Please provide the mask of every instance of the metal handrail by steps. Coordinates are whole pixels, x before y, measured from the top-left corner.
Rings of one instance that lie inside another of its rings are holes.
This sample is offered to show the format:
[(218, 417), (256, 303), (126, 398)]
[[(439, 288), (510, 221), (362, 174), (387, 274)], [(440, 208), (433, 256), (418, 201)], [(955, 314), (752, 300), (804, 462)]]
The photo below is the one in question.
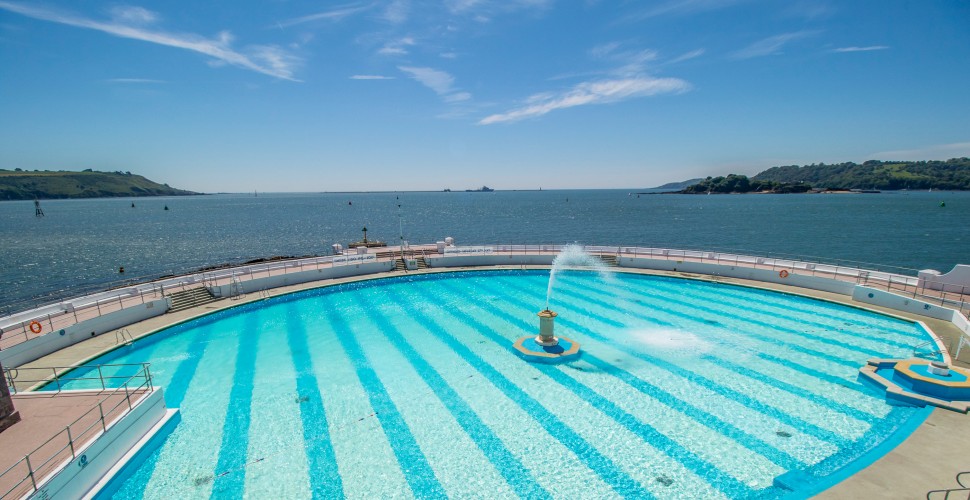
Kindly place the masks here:
[[(960, 477), (966, 475), (970, 475), (970, 471), (965, 471), (957, 474), (955, 479), (959, 487), (955, 488), (932, 490), (928, 491), (926, 495), (927, 500), (932, 500), (936, 499), (949, 500), (952, 493), (962, 492), (967, 494), (966, 495), (962, 495), (958, 498), (963, 498), (970, 499), (970, 487), (964, 484)], [(932, 496), (935, 494), (942, 494), (942, 496)]]

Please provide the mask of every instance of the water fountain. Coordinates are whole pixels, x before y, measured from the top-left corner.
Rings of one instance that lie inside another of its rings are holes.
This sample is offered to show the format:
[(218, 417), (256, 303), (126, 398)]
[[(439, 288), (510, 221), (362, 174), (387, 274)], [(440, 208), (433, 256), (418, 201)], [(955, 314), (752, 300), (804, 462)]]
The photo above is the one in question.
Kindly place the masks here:
[(523, 358), (529, 361), (551, 363), (570, 361), (576, 359), (580, 356), (580, 344), (571, 339), (555, 335), (554, 328), (554, 320), (559, 314), (550, 309), (550, 303), (555, 282), (558, 273), (566, 269), (573, 269), (578, 268), (594, 270), (604, 276), (609, 276), (609, 269), (600, 259), (588, 254), (579, 245), (570, 245), (563, 248), (553, 261), (548, 284), (545, 308), (538, 313), (540, 320), (540, 330), (537, 336), (528, 336), (517, 339), (513, 346)]

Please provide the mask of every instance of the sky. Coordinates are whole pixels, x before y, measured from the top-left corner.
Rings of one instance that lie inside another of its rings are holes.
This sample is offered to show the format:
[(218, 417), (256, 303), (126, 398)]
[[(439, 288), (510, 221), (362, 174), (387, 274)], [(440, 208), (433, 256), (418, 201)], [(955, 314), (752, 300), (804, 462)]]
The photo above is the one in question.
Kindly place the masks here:
[(870, 160), (926, 160), (970, 156), (970, 1), (666, 0), (655, 1), (599, 0), (380, 0), (344, 3), (297, 0), (170, 1), (146, 3), (0, 0), (0, 169), (129, 171), (172, 186), (202, 192), (280, 192), (461, 190), (486, 186), (502, 189), (642, 188), (709, 175), (754, 174), (771, 166)]

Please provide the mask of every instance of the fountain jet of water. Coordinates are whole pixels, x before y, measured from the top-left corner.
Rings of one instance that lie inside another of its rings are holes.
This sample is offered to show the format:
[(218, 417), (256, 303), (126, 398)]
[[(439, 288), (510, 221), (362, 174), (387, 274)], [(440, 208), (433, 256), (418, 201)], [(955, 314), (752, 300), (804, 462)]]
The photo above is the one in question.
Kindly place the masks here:
[(586, 269), (595, 271), (605, 278), (609, 278), (611, 270), (602, 260), (585, 252), (582, 246), (574, 244), (570, 244), (562, 248), (560, 252), (553, 260), (547, 290), (545, 309), (549, 309), (553, 289), (556, 277), (559, 272), (563, 270), (576, 269)]

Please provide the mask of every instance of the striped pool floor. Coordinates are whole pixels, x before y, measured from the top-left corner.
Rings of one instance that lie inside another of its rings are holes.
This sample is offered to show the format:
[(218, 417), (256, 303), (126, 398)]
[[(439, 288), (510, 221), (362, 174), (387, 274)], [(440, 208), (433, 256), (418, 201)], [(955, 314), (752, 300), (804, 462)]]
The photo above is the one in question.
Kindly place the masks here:
[[(558, 276), (550, 307), (558, 312), (556, 332), (582, 343), (581, 359), (562, 365), (531, 364), (517, 357), (511, 343), (538, 330), (537, 312), (545, 305), (548, 272), (489, 271), (374, 280), (307, 291), (234, 308), (170, 328), (95, 361), (99, 363), (151, 362), (156, 384), (164, 387), (167, 406), (181, 408), (182, 420), (160, 447), (112, 489), (114, 498), (333, 498), (344, 497), (769, 498), (810, 495), (831, 475), (887, 440), (898, 439), (908, 420), (921, 416), (920, 409), (889, 406), (881, 395), (858, 382), (857, 370), (870, 357), (899, 357), (929, 336), (918, 325), (865, 311), (805, 298), (721, 284), (639, 275), (568, 272)], [(775, 477), (801, 470), (804, 488), (793, 492), (774, 485)]]

